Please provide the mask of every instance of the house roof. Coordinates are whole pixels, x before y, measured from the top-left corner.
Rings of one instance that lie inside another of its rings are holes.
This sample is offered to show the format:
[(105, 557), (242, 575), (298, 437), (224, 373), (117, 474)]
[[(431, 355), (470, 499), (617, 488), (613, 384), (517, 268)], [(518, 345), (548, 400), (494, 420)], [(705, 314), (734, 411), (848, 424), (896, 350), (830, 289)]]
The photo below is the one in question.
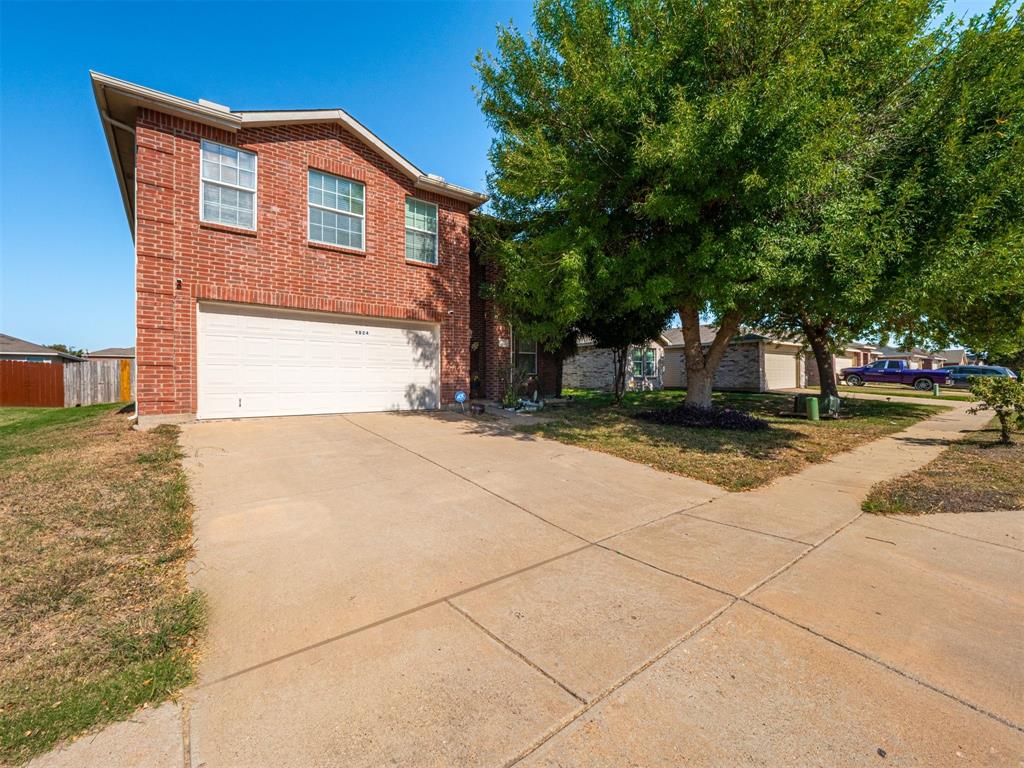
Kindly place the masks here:
[(942, 357), (942, 352), (930, 352), (921, 348), (917, 347), (910, 349), (904, 349), (888, 346), (881, 346), (877, 348), (876, 353), (882, 357), (902, 357), (913, 356), (931, 358), (937, 358)]
[[(754, 332), (742, 327), (740, 332), (731, 339), (729, 343), (764, 341), (779, 344), (803, 345), (798, 341)], [(666, 342), (665, 347), (678, 347), (683, 345), (684, 341), (682, 328), (669, 328), (662, 331), (662, 337)], [(711, 345), (718, 331), (717, 326), (701, 325), (700, 330), (701, 345)]]
[(93, 91), (117, 177), (130, 227), (134, 234), (134, 189), (135, 153), (134, 128), (139, 108), (148, 108), (234, 133), (244, 128), (317, 123), (335, 123), (341, 125), (394, 166), (400, 172), (412, 181), (415, 188), (466, 202), (474, 208), (487, 201), (487, 195), (446, 181), (440, 176), (423, 172), (342, 109), (258, 111), (235, 111), (225, 106), (201, 99), (195, 102), (138, 85), (90, 70)]
[(135, 346), (120, 348), (114, 347), (101, 349), (87, 353), (86, 357), (90, 358), (99, 357), (124, 358), (135, 358)]
[(0, 355), (25, 355), (58, 357), (81, 362), (82, 358), (47, 347), (23, 340), (0, 332)]

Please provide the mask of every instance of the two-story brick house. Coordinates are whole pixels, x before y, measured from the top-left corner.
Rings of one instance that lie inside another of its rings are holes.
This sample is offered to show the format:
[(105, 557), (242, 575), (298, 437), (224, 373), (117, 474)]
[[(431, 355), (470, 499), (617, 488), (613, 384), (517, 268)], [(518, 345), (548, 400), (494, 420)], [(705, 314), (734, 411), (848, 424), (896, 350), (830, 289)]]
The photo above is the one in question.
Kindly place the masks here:
[[(235, 111), (211, 102), (185, 100), (93, 72), (93, 88), (136, 246), (137, 404), (140, 423), (189, 418), (217, 418), (439, 407), (451, 401), (456, 390), (469, 390), (471, 345), (469, 215), (487, 196), (422, 172), (342, 110)], [(508, 354), (491, 328), (491, 355)]]

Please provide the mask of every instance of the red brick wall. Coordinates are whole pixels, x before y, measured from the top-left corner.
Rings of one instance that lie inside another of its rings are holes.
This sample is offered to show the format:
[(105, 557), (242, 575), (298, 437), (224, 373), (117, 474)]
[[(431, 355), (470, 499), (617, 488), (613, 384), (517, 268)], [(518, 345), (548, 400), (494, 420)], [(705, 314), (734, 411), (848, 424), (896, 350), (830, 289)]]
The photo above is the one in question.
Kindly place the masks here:
[[(493, 301), (489, 300), (480, 302), (483, 314), (483, 360), (482, 391), (484, 398), (498, 400), (503, 397), (508, 384), (511, 361), (511, 334), (508, 327), (502, 321), (499, 313)], [(484, 266), (484, 280), (492, 284), (496, 278), (496, 268), (492, 263)]]
[[(469, 389), (469, 269), (468, 204), (414, 189), (410, 181), (339, 125), (327, 124), (243, 129), (236, 134), (142, 109), (136, 127), (137, 225), (137, 396), (140, 415), (194, 413), (197, 406), (196, 369), (196, 300), (213, 299), (313, 310), (439, 322), (441, 329), (441, 402), (451, 402), (455, 389)], [(199, 222), (200, 139), (205, 138), (258, 154), (257, 230), (253, 232)], [(365, 183), (366, 190), (365, 252), (308, 243), (307, 237), (307, 174), (310, 166)], [(439, 205), (439, 265), (433, 266), (405, 262), (404, 200), (409, 195)]]

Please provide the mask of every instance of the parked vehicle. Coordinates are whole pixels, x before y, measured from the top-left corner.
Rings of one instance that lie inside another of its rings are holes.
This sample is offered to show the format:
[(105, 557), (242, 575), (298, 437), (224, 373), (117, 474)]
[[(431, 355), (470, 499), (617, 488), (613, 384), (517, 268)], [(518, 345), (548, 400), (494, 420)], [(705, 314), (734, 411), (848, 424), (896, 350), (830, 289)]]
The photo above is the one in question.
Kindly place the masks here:
[(953, 386), (959, 388), (968, 388), (970, 384), (970, 378), (976, 376), (1007, 377), (1017, 379), (1017, 374), (1010, 369), (1002, 366), (972, 365), (947, 366)]
[(853, 386), (861, 386), (869, 382), (911, 386), (920, 391), (928, 391), (936, 384), (946, 386), (952, 383), (948, 369), (921, 369), (911, 368), (905, 360), (888, 360), (882, 359), (865, 366), (842, 368), (841, 374), (846, 383)]

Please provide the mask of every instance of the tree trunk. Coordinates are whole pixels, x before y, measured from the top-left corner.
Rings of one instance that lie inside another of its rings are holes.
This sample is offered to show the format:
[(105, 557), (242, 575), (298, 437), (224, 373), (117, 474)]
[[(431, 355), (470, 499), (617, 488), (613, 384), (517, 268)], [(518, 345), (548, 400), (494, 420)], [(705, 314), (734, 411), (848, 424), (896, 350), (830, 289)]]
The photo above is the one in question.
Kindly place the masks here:
[(1000, 425), (1001, 436), (1000, 439), (1002, 444), (1009, 445), (1012, 443), (1009, 413), (1002, 410), (997, 410), (997, 415)]
[(815, 326), (802, 320), (801, 325), (803, 331), (811, 346), (818, 367), (820, 392), (823, 398), (831, 396), (839, 397), (836, 374), (834, 367), (834, 358), (828, 345), (828, 331), (824, 325)]
[(629, 346), (626, 347), (613, 349), (614, 376), (613, 389), (614, 400), (615, 404), (620, 404), (624, 395), (625, 389), (625, 376), (627, 357), (628, 359)]
[(564, 355), (560, 349), (555, 356), (555, 369), (554, 392), (553, 397), (558, 398), (562, 397), (563, 383)]
[(713, 341), (706, 352), (700, 338), (699, 305), (695, 302), (685, 302), (679, 309), (684, 339), (684, 357), (686, 372), (686, 395), (684, 404), (691, 407), (708, 408), (712, 407), (712, 395), (715, 372), (728, 346), (729, 342), (738, 330), (741, 317), (737, 311), (726, 313)]

